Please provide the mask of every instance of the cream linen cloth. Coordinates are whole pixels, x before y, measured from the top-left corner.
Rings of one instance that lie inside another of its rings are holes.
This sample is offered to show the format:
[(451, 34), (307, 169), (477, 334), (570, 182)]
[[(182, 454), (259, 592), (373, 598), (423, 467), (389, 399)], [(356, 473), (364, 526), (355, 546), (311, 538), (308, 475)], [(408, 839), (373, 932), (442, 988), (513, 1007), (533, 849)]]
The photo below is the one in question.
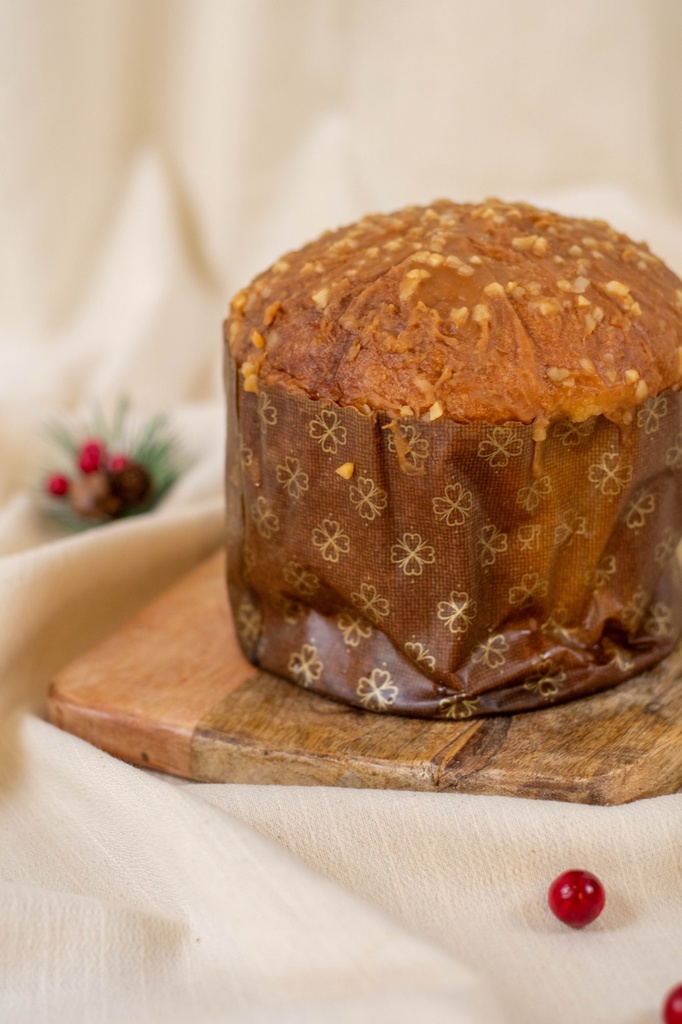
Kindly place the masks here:
[[(194, 784), (135, 770), (43, 721), (50, 675), (214, 549), (222, 538), (223, 415), (220, 380), (220, 326), (227, 295), (287, 246), (362, 212), (443, 194), (475, 198), (488, 191), (550, 202), (566, 211), (606, 216), (682, 269), (682, 228), (679, 221), (682, 139), (679, 120), (681, 13), (676, 0), (576, 0), (571, 4), (403, 0), (148, 0), (5, 0), (0, 3), (0, 801), (0, 1020), (5, 1024), (408, 1024), (654, 1024), (665, 990), (682, 980), (682, 796), (670, 796), (612, 809), (457, 795)], [(49, 413), (85, 413), (93, 397), (109, 407), (125, 391), (142, 412), (169, 409), (193, 467), (154, 514), (70, 537), (38, 516), (30, 492), (44, 459), (37, 433)], [(547, 885), (561, 870), (578, 866), (594, 870), (608, 886), (607, 910), (588, 931), (576, 934), (555, 922), (544, 905)]]

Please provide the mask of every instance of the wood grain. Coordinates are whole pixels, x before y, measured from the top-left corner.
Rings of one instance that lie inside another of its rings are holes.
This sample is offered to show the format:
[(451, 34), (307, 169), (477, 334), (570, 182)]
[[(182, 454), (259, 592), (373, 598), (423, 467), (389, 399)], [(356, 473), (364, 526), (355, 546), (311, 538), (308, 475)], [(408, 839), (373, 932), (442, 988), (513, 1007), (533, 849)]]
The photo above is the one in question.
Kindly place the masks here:
[(443, 788), (473, 793), (490, 793), (600, 804), (616, 804), (677, 791), (682, 785), (682, 649), (679, 645), (672, 655), (654, 669), (611, 690), (570, 703), (520, 715), (492, 718), (447, 770)]
[(482, 719), (465, 722), (438, 722), (381, 715), (358, 710), (309, 693), (265, 673), (260, 673), (207, 714), (198, 724), (193, 744), (193, 777), (207, 781), (257, 782), (296, 785), (316, 784), (361, 787), (430, 790), (441, 788), (442, 761), (453, 758), (483, 724)]
[(125, 760), (191, 778), (191, 740), (197, 722), (217, 703), (255, 672), (240, 652), (229, 615), (224, 584), (224, 556), (219, 552), (174, 586), (113, 635), (69, 664), (53, 681), (47, 704), (50, 721)]
[(682, 646), (652, 671), (601, 694), (564, 705), (518, 715), (460, 721), (436, 721), (380, 715), (337, 704), (254, 669), (240, 653), (226, 605), (223, 555), (217, 555), (170, 590), (114, 635), (66, 667), (54, 680), (49, 702), (50, 719), (120, 758), (198, 780), (385, 788), (496, 794), (607, 804), (676, 791), (682, 784)]

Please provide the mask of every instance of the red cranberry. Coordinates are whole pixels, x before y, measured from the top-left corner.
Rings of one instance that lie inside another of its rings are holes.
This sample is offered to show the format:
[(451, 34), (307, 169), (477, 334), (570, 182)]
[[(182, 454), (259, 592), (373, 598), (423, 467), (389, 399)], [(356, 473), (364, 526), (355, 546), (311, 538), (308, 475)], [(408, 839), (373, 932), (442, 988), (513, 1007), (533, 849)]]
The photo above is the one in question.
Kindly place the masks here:
[(78, 464), (83, 473), (88, 473), (98, 472), (105, 457), (105, 446), (100, 440), (91, 440), (84, 443), (81, 447), (78, 456)]
[(580, 870), (570, 870), (557, 877), (549, 887), (548, 900), (550, 909), (559, 920), (573, 928), (582, 928), (596, 919), (604, 908), (605, 902), (605, 894), (603, 886), (597, 878), (589, 872)]
[(682, 985), (679, 985), (668, 994), (663, 1009), (663, 1018), (664, 1024), (682, 1024)]
[(45, 481), (45, 488), (48, 493), (55, 497), (63, 497), (69, 492), (69, 481), (67, 477), (61, 474), (53, 474)]
[(115, 453), (109, 459), (109, 469), (113, 472), (118, 472), (127, 467), (130, 463), (130, 459), (127, 455), (120, 453)]

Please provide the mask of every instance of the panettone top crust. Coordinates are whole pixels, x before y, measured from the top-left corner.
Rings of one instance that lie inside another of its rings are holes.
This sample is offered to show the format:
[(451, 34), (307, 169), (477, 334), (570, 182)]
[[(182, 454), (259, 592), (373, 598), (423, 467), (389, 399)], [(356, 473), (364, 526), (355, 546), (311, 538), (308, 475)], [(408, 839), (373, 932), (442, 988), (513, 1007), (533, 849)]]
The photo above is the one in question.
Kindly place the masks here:
[(278, 383), (363, 411), (384, 410), (397, 416), (445, 416), (459, 422), (535, 422), (539, 439), (548, 421), (566, 417), (578, 422), (599, 414), (628, 423), (636, 406), (669, 387), (680, 388), (682, 373), (682, 281), (642, 243), (635, 243), (602, 221), (569, 218), (524, 204), (488, 200), (479, 206), (439, 200), (427, 207), (409, 207), (393, 214), (369, 216), (348, 227), (331, 232), (285, 256), (234, 297), (225, 336), (240, 367), (246, 390)]

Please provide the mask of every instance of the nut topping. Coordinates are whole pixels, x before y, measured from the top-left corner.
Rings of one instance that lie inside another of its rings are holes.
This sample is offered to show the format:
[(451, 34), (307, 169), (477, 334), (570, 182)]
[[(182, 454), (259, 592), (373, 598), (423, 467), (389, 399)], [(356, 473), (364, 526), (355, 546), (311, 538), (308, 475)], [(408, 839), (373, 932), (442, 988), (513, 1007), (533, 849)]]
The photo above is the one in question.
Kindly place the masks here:
[(608, 294), (615, 297), (624, 298), (628, 296), (630, 292), (629, 286), (617, 280), (612, 280), (603, 285), (603, 290)]
[(312, 300), (317, 307), (322, 310), (326, 309), (329, 302), (330, 291), (329, 287), (323, 287), (311, 296)]
[(469, 310), (466, 306), (458, 308), (453, 308), (450, 312), (450, 320), (458, 327), (462, 327), (467, 321), (469, 314)]
[(407, 272), (400, 285), (399, 294), (401, 302), (404, 302), (412, 296), (419, 285), (420, 281), (431, 276), (427, 270), (415, 269)]
[(549, 378), (551, 380), (558, 383), (569, 377), (571, 372), (569, 369), (556, 366), (549, 366), (546, 370), (546, 374)]

